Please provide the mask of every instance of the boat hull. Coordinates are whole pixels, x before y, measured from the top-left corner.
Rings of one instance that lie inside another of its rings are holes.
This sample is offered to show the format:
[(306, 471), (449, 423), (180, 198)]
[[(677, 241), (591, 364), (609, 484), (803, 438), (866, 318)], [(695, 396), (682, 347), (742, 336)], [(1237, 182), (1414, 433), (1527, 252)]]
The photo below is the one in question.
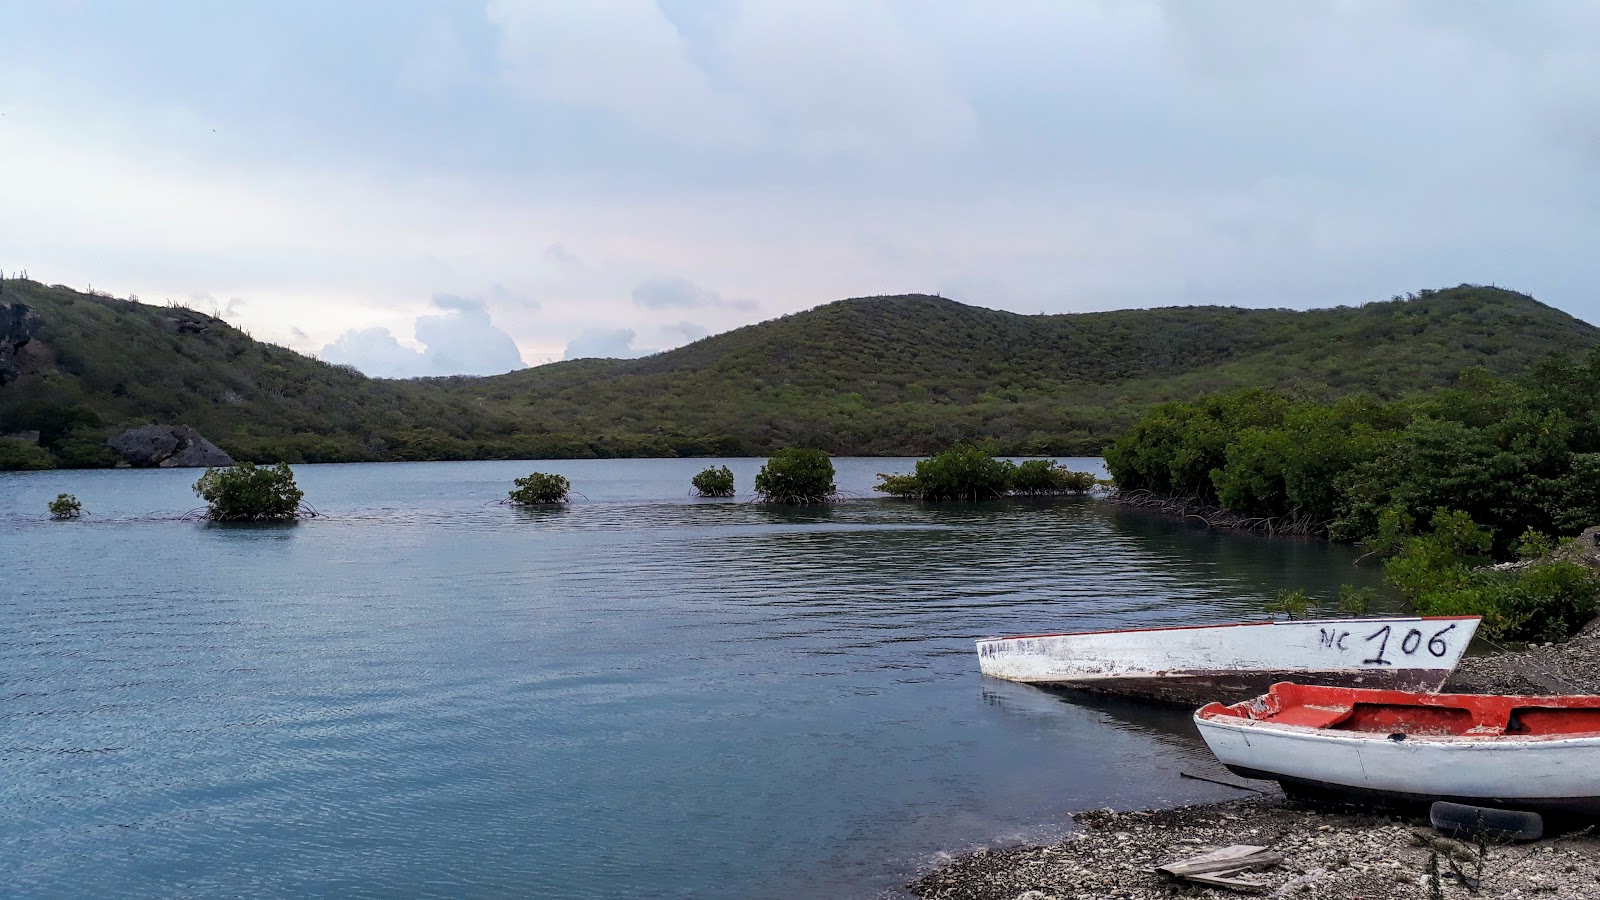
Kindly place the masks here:
[(1377, 619), (1275, 622), (1010, 637), (977, 641), (981, 672), (988, 676), (1058, 688), (1119, 694), (1176, 703), (1197, 704), (1215, 700), (1230, 702), (1261, 694), (1274, 682), (1292, 680), (1342, 686), (1434, 692), (1444, 685), (1472, 638), (1479, 620), (1472, 617), (1429, 618), (1401, 617)]
[[(1280, 684), (1268, 697), (1227, 708), (1215, 703), (1196, 712), (1195, 723), (1203, 739), (1222, 764), (1242, 777), (1278, 781), (1288, 794), (1315, 801), (1359, 800), (1391, 807), (1419, 807), (1438, 800), (1556, 814), (1594, 816), (1600, 813), (1600, 732), (1592, 731), (1600, 698), (1542, 698), (1442, 695), (1404, 697), (1380, 692), (1350, 691), (1342, 703), (1332, 690)], [(1550, 726), (1511, 724), (1558, 721), (1564, 714), (1588, 731), (1539, 730)], [(1356, 716), (1379, 717), (1355, 730), (1345, 730)], [(1314, 692), (1307, 700), (1277, 703), (1278, 698)], [(1440, 724), (1454, 717), (1462, 724), (1447, 729)]]

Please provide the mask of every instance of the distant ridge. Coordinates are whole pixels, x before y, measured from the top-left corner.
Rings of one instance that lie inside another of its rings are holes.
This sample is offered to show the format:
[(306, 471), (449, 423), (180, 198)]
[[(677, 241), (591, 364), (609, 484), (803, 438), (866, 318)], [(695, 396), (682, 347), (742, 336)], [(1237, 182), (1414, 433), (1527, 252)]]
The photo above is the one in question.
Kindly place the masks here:
[(0, 434), (38, 430), (63, 465), (103, 465), (96, 446), (112, 428), (148, 423), (193, 425), (237, 459), (297, 461), (763, 454), (784, 445), (818, 446), (837, 454), (924, 454), (964, 440), (987, 440), (997, 452), (1038, 454), (1095, 454), (1149, 403), (1235, 387), (1262, 386), (1318, 398), (1362, 391), (1389, 398), (1441, 386), (1472, 365), (1515, 374), (1551, 352), (1577, 353), (1600, 344), (1600, 329), (1512, 290), (1467, 285), (1359, 306), (1303, 311), (1200, 307), (1026, 316), (924, 295), (853, 298), (738, 329), (639, 360), (571, 360), (486, 378), (375, 379), (255, 340), (221, 320), (182, 308), (150, 306), (26, 281), (7, 281), (5, 300), (28, 304), (37, 313), (34, 340), (15, 354), (13, 380), (0, 389)]

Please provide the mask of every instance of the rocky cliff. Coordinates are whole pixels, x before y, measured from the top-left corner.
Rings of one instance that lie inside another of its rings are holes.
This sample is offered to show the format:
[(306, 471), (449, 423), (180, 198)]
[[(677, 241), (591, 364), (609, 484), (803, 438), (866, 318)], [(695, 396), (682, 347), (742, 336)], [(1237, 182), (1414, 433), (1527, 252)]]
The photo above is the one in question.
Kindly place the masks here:
[(21, 349), (29, 343), (38, 327), (38, 315), (29, 307), (20, 303), (0, 304), (0, 388), (14, 380), (17, 375), (16, 358)]
[(118, 466), (141, 467), (193, 467), (230, 466), (235, 463), (228, 454), (207, 440), (194, 429), (187, 426), (168, 427), (148, 425), (124, 431), (108, 440), (106, 444), (122, 458)]

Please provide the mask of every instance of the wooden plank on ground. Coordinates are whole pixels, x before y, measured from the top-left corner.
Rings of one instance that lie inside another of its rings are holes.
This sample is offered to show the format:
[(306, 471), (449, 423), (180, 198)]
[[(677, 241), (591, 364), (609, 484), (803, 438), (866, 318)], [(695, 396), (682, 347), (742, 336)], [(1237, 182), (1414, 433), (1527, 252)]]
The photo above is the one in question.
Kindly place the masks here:
[(1276, 866), (1283, 861), (1282, 855), (1254, 845), (1233, 845), (1193, 857), (1165, 864), (1156, 868), (1158, 874), (1202, 884), (1249, 892), (1262, 892), (1272, 886), (1265, 882), (1234, 877), (1251, 868)]

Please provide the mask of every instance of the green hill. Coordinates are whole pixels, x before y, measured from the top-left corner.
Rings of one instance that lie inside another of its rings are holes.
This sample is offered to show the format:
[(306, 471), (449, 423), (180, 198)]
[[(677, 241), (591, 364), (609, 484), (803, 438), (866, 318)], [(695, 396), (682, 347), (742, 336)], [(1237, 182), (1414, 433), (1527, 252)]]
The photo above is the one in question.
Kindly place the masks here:
[(26, 281), (7, 280), (3, 301), (30, 306), (38, 318), (30, 338), (12, 360), (13, 378), (0, 389), (0, 433), (38, 430), (63, 465), (107, 465), (112, 461), (103, 448), (104, 437), (123, 426), (151, 423), (190, 425), (242, 460), (327, 461), (436, 458), (439, 434), (455, 443), (489, 439), (513, 431), (514, 423), (418, 382), (371, 379), (352, 369), (328, 364), (278, 346), (257, 341), (221, 320), (185, 308), (153, 306)]
[(1552, 352), (1576, 352), (1600, 343), (1600, 330), (1522, 294), (1496, 288), (1466, 286), (1353, 308), (1296, 311), (1201, 307), (1032, 316), (989, 310), (929, 296), (874, 297), (841, 301), (705, 339), (677, 350), (631, 361), (595, 360), (560, 363), (451, 386), (459, 395), (507, 405), (526, 421), (551, 432), (655, 439), (658, 452), (685, 437), (709, 436), (712, 444), (755, 451), (791, 444), (818, 446), (840, 453), (926, 453), (965, 439), (993, 439), (1001, 450), (1034, 453), (1094, 453), (1133, 422), (1139, 409), (1152, 402), (1240, 386), (1269, 386), (1318, 400), (1362, 390), (1388, 399), (1445, 384), (1464, 368), (1480, 365), (1501, 373), (1520, 371)]
[(1303, 312), (1206, 306), (1028, 317), (920, 295), (845, 300), (715, 336), (643, 359), (566, 361), (488, 378), (375, 379), (258, 341), (219, 320), (182, 308), (156, 307), (29, 282), (6, 282), (4, 299), (36, 310), (33, 338), (10, 363), (14, 375), (0, 387), (0, 433), (38, 430), (63, 465), (104, 464), (96, 445), (114, 428), (150, 422), (193, 425), (237, 458), (263, 461), (751, 454), (795, 443), (856, 454), (926, 453), (963, 440), (989, 440), (999, 452), (1096, 453), (1149, 403), (1239, 386), (1266, 386), (1317, 400), (1363, 390), (1386, 399), (1443, 385), (1468, 366), (1516, 373), (1552, 352), (1576, 352), (1600, 344), (1600, 330), (1514, 291), (1468, 285), (1380, 303)]

